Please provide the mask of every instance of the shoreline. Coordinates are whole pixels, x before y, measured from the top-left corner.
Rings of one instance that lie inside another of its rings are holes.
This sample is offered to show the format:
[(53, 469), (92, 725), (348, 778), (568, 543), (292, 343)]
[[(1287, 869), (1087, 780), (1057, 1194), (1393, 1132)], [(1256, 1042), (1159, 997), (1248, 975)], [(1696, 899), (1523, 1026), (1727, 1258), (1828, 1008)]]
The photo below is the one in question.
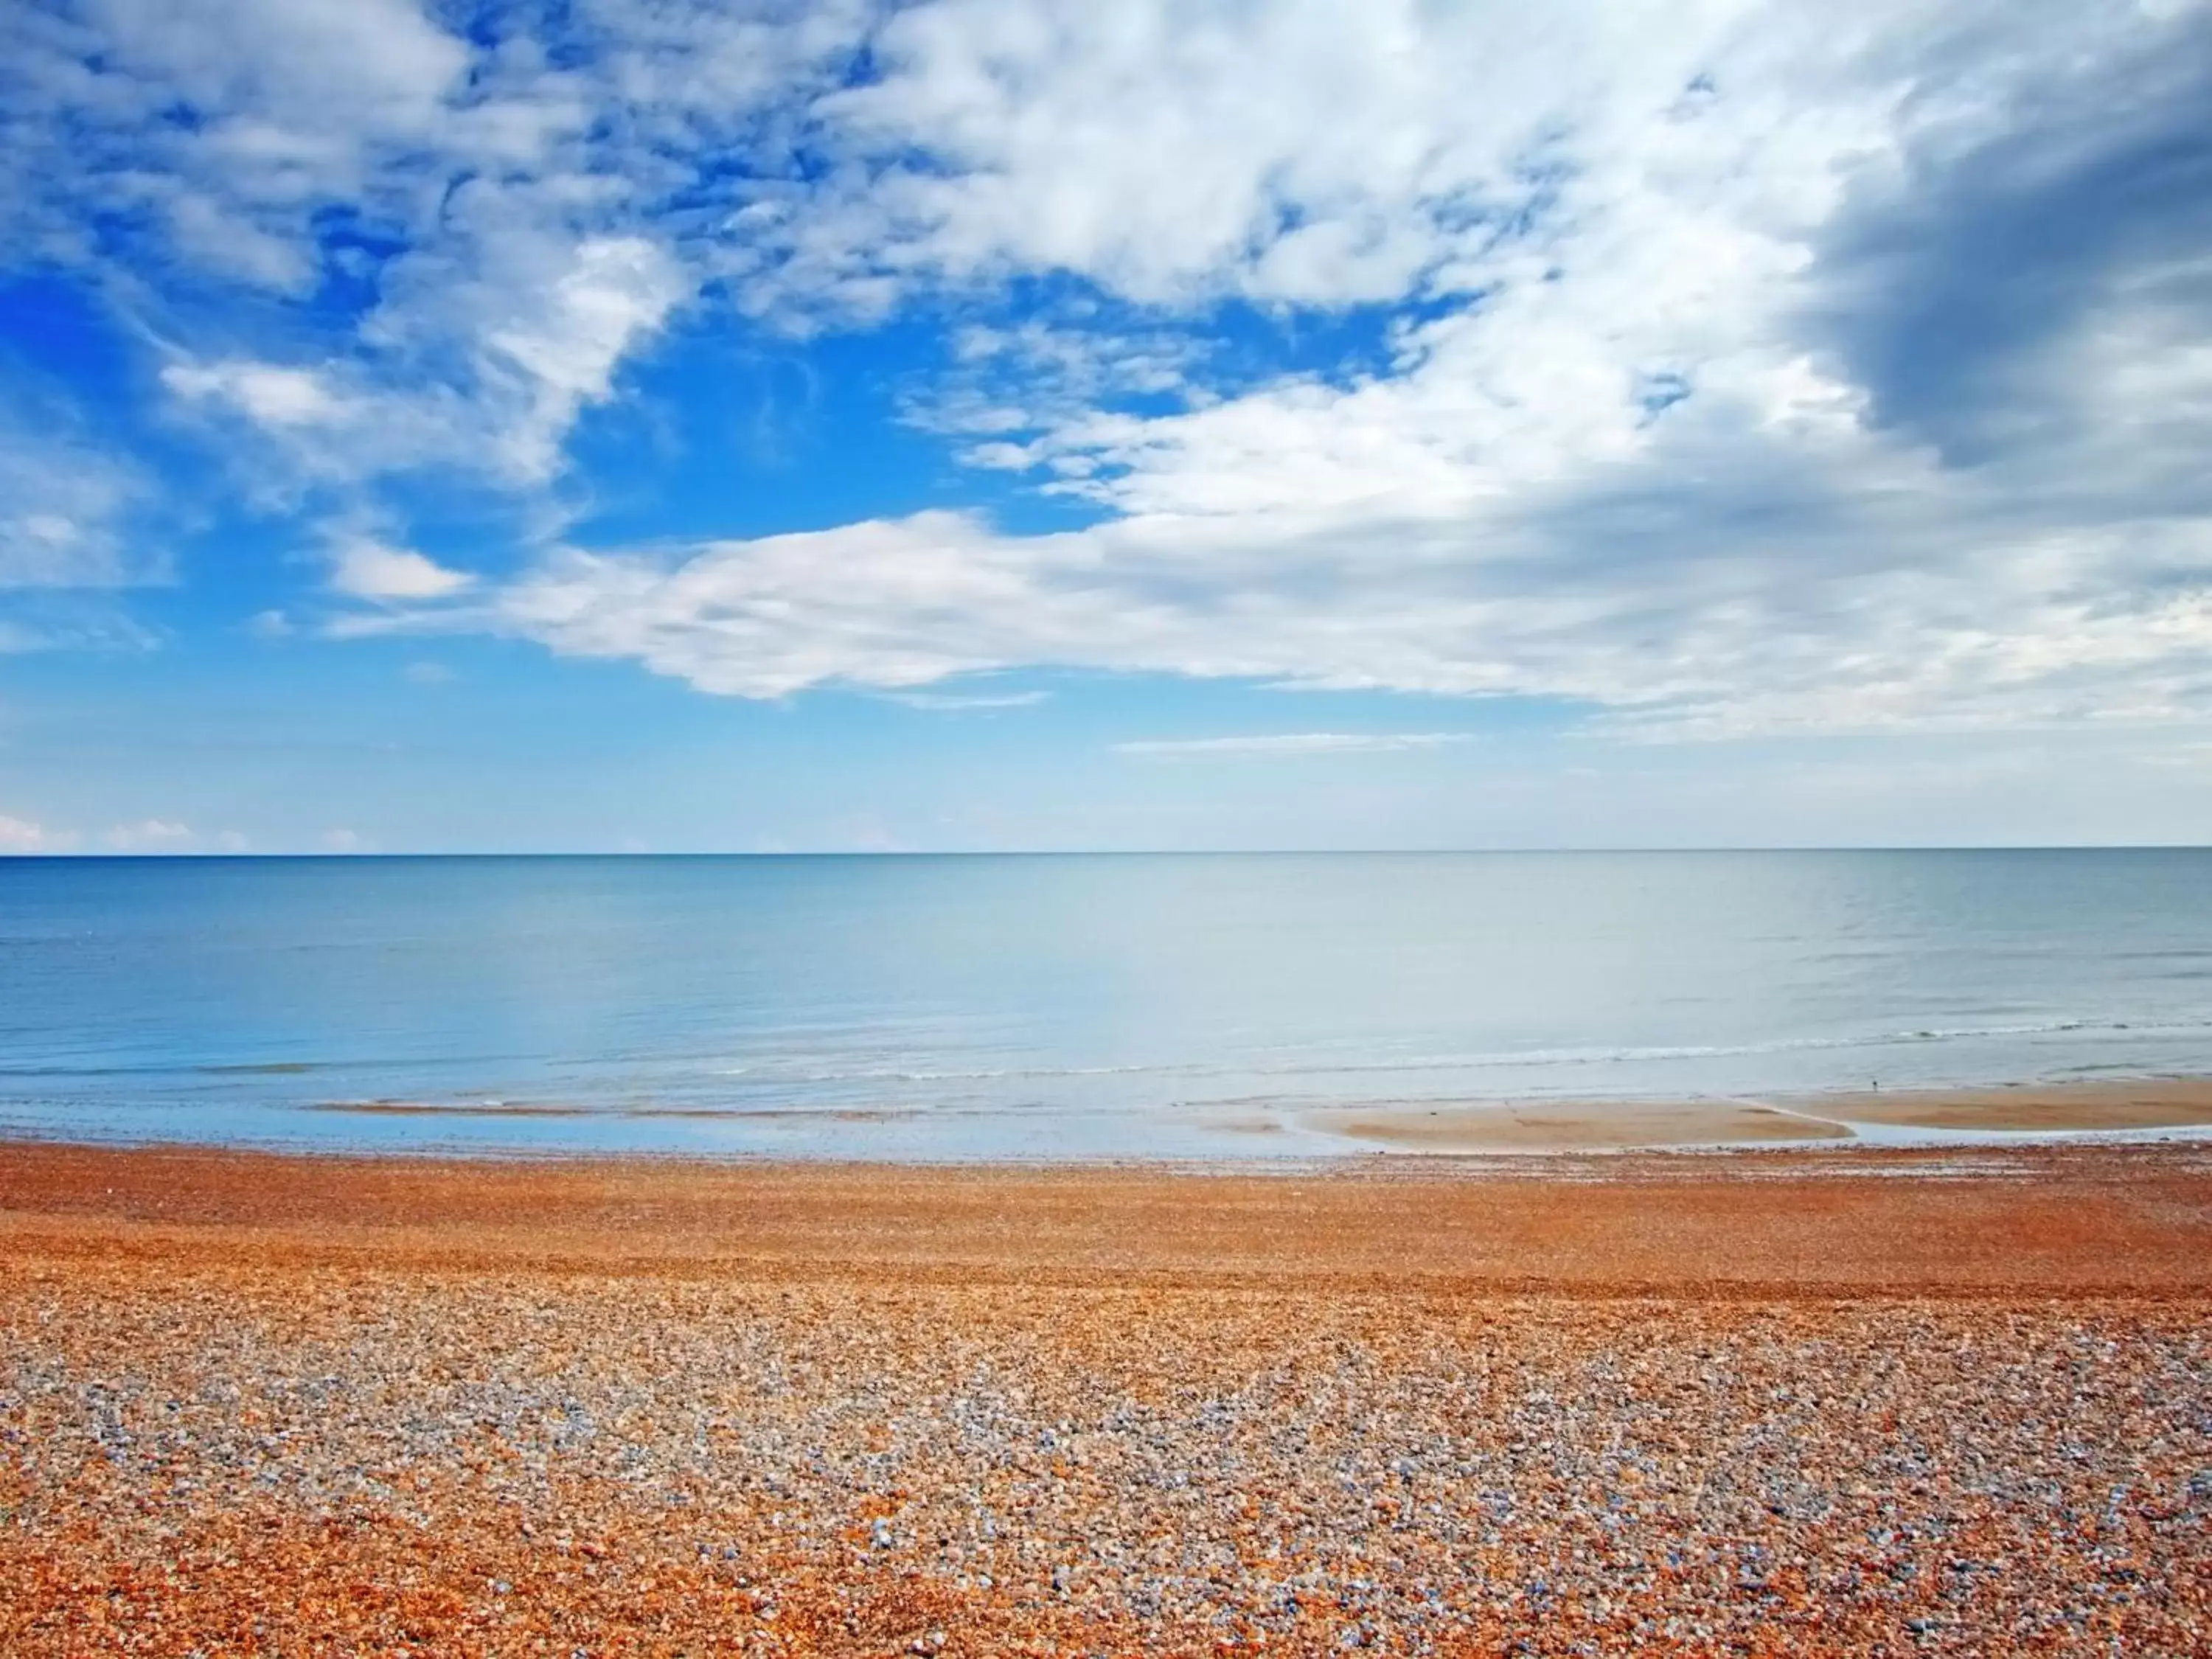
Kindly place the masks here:
[[(1383, 1156), (1503, 1159), (1636, 1153), (1731, 1154), (1762, 1149), (1978, 1148), (2027, 1144), (2118, 1144), (2212, 1139), (2212, 1074), (2059, 1082), (1656, 1097), (1396, 1098), (1323, 1103), (1251, 1100), (1161, 1109), (1172, 1136), (1212, 1143), (1206, 1152), (978, 1152), (971, 1140), (937, 1155), (909, 1140), (881, 1152), (768, 1145), (629, 1145), (586, 1138), (514, 1139), (466, 1133), (467, 1125), (692, 1125), (705, 1133), (720, 1125), (817, 1133), (883, 1126), (926, 1129), (937, 1115), (926, 1109), (598, 1108), (555, 1101), (459, 1104), (402, 1098), (301, 1103), (280, 1111), (313, 1120), (450, 1127), (447, 1133), (404, 1140), (267, 1134), (201, 1137), (110, 1133), (71, 1137), (46, 1126), (0, 1128), (0, 1144), (226, 1148), (312, 1157), (463, 1158), (489, 1162), (623, 1158), (747, 1164), (784, 1162), (947, 1168), (965, 1166), (1285, 1170)], [(1031, 1139), (1054, 1120), (1049, 1108), (1006, 1115)], [(1128, 1139), (1144, 1139), (1147, 1115), (1131, 1112)]]

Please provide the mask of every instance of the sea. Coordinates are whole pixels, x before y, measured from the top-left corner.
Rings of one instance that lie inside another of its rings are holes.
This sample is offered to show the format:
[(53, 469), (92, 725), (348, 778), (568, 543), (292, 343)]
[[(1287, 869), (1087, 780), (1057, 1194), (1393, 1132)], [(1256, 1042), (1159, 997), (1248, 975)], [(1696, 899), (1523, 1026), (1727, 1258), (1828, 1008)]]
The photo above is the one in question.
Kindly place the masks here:
[(92, 1140), (215, 1142), (385, 1151), (640, 1152), (901, 1160), (1309, 1158), (1352, 1150), (1306, 1123), (1316, 1108), (1378, 1103), (1751, 1097), (2212, 1073), (2212, 850), (2194, 849), (1369, 854), (0, 859), (0, 1133)]

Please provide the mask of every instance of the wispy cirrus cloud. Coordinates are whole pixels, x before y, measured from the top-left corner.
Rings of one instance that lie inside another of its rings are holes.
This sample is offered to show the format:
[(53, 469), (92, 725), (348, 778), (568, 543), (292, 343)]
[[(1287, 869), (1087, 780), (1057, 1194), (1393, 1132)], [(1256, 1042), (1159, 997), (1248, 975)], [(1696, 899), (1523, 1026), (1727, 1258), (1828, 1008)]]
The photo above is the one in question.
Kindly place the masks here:
[(152, 482), (137, 465), (87, 436), (73, 412), (52, 397), (9, 397), (0, 387), (0, 589), (112, 589), (163, 580), (168, 568), (158, 549), (145, 547), (133, 533), (152, 492)]
[(962, 712), (998, 710), (1038, 706), (1049, 701), (1052, 694), (1041, 689), (1016, 691), (893, 691), (882, 694), (886, 700), (908, 708), (930, 712)]
[(142, 650), (156, 636), (123, 608), (127, 590), (167, 583), (174, 570), (160, 526), (156, 479), (130, 456), (92, 435), (71, 404), (52, 387), (9, 386), (0, 375), (0, 656), (33, 652)]
[(1115, 752), (1129, 756), (1171, 758), (1222, 757), (1287, 757), (1354, 754), (1425, 752), (1469, 741), (1468, 734), (1441, 732), (1304, 732), (1220, 736), (1196, 738), (1127, 740), (1111, 745)]

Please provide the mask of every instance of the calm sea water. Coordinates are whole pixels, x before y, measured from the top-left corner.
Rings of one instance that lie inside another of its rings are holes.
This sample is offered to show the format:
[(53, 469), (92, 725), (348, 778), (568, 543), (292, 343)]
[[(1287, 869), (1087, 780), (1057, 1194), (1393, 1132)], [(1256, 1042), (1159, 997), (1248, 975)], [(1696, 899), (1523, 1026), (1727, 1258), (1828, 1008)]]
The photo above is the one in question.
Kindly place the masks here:
[(889, 858), (0, 860), (0, 1130), (44, 1134), (379, 1146), (589, 1146), (902, 1158), (1313, 1154), (1332, 1145), (1297, 1127), (1302, 1108), (1341, 1103), (1733, 1094), (2212, 1072), (2212, 851)]

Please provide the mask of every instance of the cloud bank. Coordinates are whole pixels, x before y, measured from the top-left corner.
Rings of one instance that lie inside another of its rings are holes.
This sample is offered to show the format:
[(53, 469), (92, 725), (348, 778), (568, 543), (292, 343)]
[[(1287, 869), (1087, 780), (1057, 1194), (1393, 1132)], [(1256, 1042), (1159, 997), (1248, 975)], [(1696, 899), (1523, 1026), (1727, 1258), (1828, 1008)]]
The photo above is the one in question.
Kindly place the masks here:
[[(827, 685), (910, 693), (952, 677), (1044, 666), (1576, 702), (1622, 729), (1673, 735), (2203, 721), (2212, 691), (2212, 13), (2203, 4), (1771, 3), (1473, 5), (939, 0), (901, 8), (581, 4), (560, 15), (496, 8), (465, 36), (409, 1), (233, 7), (106, 0), (13, 15), (0, 228), (52, 264), (90, 273), (159, 340), (172, 411), (251, 461), (256, 488), (390, 514), (393, 480), (443, 472), (529, 501), (580, 485), (568, 439), (678, 319), (796, 340), (917, 321), (941, 335), (940, 373), (904, 398), (902, 418), (953, 445), (979, 483), (1058, 502), (1072, 528), (1015, 534), (973, 507), (823, 525), (805, 534), (597, 546), (550, 526), (482, 569), (456, 569), (386, 538), (331, 563), (338, 633), (477, 629), (642, 665), (714, 694), (776, 698)], [(42, 568), (29, 514), (0, 530), (0, 572)]]

